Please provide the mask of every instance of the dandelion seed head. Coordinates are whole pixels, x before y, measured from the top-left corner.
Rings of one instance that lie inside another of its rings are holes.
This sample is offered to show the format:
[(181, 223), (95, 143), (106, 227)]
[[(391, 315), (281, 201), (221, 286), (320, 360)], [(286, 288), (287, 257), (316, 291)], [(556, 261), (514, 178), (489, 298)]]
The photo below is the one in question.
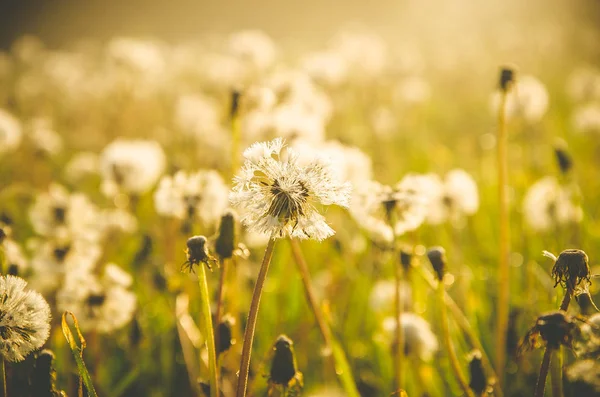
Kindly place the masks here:
[[(519, 77), (508, 92), (506, 102), (506, 114), (508, 118), (521, 118), (531, 123), (539, 122), (545, 114), (549, 105), (549, 95), (543, 83), (533, 76), (524, 75)], [(495, 115), (500, 105), (500, 99), (501, 95), (499, 91), (494, 93), (491, 100), (492, 109)]]
[(23, 133), (21, 124), (17, 118), (7, 111), (0, 108), (0, 155), (2, 154), (11, 152), (18, 148), (21, 142)]
[(574, 112), (572, 116), (572, 124), (574, 129), (579, 132), (586, 133), (592, 133), (596, 134), (600, 133), (600, 103), (588, 103), (590, 104), (583, 105), (577, 108)]
[(589, 67), (581, 67), (572, 72), (567, 81), (566, 92), (574, 102), (588, 102), (600, 100), (600, 69)]
[[(430, 361), (439, 348), (439, 344), (436, 336), (432, 331), (429, 323), (424, 319), (418, 315), (410, 312), (406, 312), (402, 314), (400, 323), (404, 331), (404, 347), (406, 356), (420, 359), (424, 361)], [(392, 340), (394, 345), (393, 337), (395, 333), (396, 321), (393, 317), (387, 317), (383, 323), (384, 330), (389, 337), (388, 340)]]
[(91, 152), (79, 152), (71, 158), (65, 167), (64, 174), (66, 179), (73, 184), (79, 183), (87, 177), (99, 174), (100, 164), (99, 156), (95, 153)]
[(317, 212), (316, 205), (330, 205), (334, 204), (344, 207), (348, 205), (350, 190), (350, 183), (342, 183), (333, 177), (329, 164), (319, 157), (305, 166), (298, 165), (296, 152), (286, 147), (283, 139), (279, 138), (270, 142), (254, 144), (243, 153), (246, 161), (242, 170), (235, 178), (235, 184), (230, 194), (230, 201), (234, 207), (240, 208), (241, 220), (252, 232), (267, 233), (278, 238), (289, 236), (302, 239), (308, 238), (322, 240), (334, 234), (333, 230), (326, 222), (324, 217)]
[(546, 231), (550, 230), (555, 226), (560, 226), (582, 222), (583, 215), (583, 211), (581, 207), (575, 203), (575, 193), (569, 187), (561, 185), (556, 178), (548, 176), (541, 179), (534, 183), (529, 189), (525, 195), (523, 202), (523, 215), (528, 226), (535, 231)]
[(50, 324), (50, 309), (48, 304), (40, 294), (31, 290), (25, 290), (27, 283), (21, 278), (8, 275), (9, 276), (0, 276), (0, 354), (8, 361), (12, 362), (21, 361), (34, 350), (39, 349), (49, 336)]

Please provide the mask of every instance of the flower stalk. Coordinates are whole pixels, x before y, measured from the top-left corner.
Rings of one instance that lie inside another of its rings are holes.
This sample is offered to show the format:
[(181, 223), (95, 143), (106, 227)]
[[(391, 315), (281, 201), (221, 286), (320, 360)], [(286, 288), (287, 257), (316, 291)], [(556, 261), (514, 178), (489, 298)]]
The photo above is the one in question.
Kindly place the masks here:
[(256, 322), (262, 293), (267, 274), (272, 258), (276, 241), (272, 235), (267, 245), (263, 259), (254, 289), (249, 313), (244, 334), (242, 354), (236, 396), (239, 397), (245, 397), (247, 392), (251, 353), (256, 325)]
[(201, 315), (204, 334), (208, 351), (210, 386), (210, 393), (211, 397), (215, 397), (219, 396), (218, 368), (212, 320), (210, 306), (210, 298), (208, 289), (206, 273), (204, 264), (200, 263), (198, 267), (198, 278), (201, 300)]

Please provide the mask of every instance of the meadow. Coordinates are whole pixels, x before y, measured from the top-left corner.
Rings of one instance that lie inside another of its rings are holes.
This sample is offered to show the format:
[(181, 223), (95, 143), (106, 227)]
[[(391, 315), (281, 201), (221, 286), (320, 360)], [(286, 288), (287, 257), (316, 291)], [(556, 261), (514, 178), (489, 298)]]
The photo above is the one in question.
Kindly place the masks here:
[(600, 315), (597, 308), (600, 244), (599, 165), (600, 145), (600, 45), (594, 30), (571, 36), (547, 27), (521, 39), (502, 33), (498, 47), (516, 48), (514, 58), (486, 56), (487, 42), (475, 39), (455, 54), (448, 46), (431, 51), (408, 45), (393, 46), (369, 31), (342, 31), (319, 48), (294, 53), (260, 30), (244, 30), (195, 42), (169, 43), (147, 38), (117, 37), (107, 40), (76, 40), (64, 49), (48, 48), (40, 38), (25, 36), (0, 55), (0, 296), (0, 352), (5, 396), (277, 396), (582, 396), (600, 395)]

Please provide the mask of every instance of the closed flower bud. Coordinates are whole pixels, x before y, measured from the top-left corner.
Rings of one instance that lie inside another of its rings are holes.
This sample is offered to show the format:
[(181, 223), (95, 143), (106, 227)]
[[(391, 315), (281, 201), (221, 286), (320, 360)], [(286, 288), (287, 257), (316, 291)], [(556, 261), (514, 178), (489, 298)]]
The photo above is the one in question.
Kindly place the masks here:
[(235, 248), (235, 244), (236, 236), (235, 229), (236, 217), (234, 211), (228, 211), (222, 216), (219, 228), (219, 233), (215, 243), (215, 251), (219, 258), (223, 259), (232, 258)]
[(556, 159), (560, 170), (563, 174), (567, 174), (571, 170), (573, 163), (572, 157), (569, 152), (567, 146), (565, 142), (560, 140), (555, 143), (554, 148)]
[(31, 395), (38, 397), (58, 397), (63, 396), (62, 392), (58, 391), (56, 387), (56, 372), (53, 366), (53, 364), (55, 357), (52, 351), (47, 349), (44, 349), (37, 355), (31, 381)]
[(234, 89), (231, 94), (231, 101), (230, 116), (232, 119), (238, 116), (239, 110), (240, 101), (241, 93), (238, 89)]
[(445, 249), (442, 247), (434, 247), (427, 251), (428, 258), (434, 270), (439, 281), (442, 281), (444, 276), (446, 272), (447, 261), (446, 260)]
[(217, 330), (218, 334), (218, 338), (219, 344), (217, 347), (217, 356), (229, 350), (231, 346), (235, 343), (235, 341), (232, 336), (232, 328), (235, 323), (235, 319), (230, 315), (225, 315), (219, 325)]
[(499, 86), (502, 91), (506, 92), (514, 82), (515, 76), (515, 72), (513, 68), (509, 67), (503, 67), (500, 73)]
[(482, 395), (487, 388), (488, 383), (483, 369), (481, 352), (478, 350), (473, 350), (470, 355), (469, 365), (470, 381), (469, 386), (477, 396)]
[(292, 340), (288, 337), (284, 335), (280, 335), (275, 343), (273, 347), (274, 353), (271, 365), (269, 382), (271, 385), (280, 386), (287, 388), (296, 384), (300, 386), (302, 385), (302, 374), (298, 372), (293, 344)]

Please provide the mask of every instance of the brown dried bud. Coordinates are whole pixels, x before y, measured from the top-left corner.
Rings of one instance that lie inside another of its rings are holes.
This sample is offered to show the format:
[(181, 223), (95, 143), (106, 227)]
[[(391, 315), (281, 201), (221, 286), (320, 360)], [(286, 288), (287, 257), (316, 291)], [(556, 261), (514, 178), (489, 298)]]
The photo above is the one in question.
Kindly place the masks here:
[(505, 66), (501, 69), (499, 82), (499, 86), (502, 91), (507, 92), (510, 87), (514, 81), (515, 76), (515, 72), (513, 68)]
[(559, 284), (567, 290), (567, 293), (572, 295), (579, 290), (585, 291), (591, 282), (590, 278), (591, 274), (587, 255), (584, 251), (577, 249), (567, 249), (560, 254), (554, 264), (551, 274), (555, 281), (555, 287)]
[(446, 267), (447, 263), (446, 259), (445, 250), (443, 247), (433, 247), (427, 251), (427, 255), (430, 262), (436, 274), (439, 281), (442, 281), (444, 276), (446, 272)]
[(470, 354), (469, 369), (470, 377), (470, 381), (469, 386), (478, 397), (487, 389), (488, 383), (483, 369), (481, 352), (478, 350), (473, 350)]
[(562, 140), (557, 140), (554, 146), (554, 150), (557, 162), (561, 173), (566, 174), (572, 169), (573, 163), (572, 157), (568, 151), (567, 144)]
[(187, 247), (186, 251), (187, 258), (186, 262), (182, 266), (182, 270), (186, 268), (190, 271), (193, 271), (193, 266), (201, 263), (206, 265), (211, 270), (211, 264), (216, 262), (215, 258), (209, 253), (208, 246), (208, 241), (206, 237), (202, 236), (193, 236), (187, 240)]
[(574, 338), (580, 331), (579, 327), (572, 317), (562, 310), (558, 310), (544, 314), (538, 318), (535, 325), (527, 332), (519, 349), (518, 355), (525, 351), (545, 345), (550, 349), (557, 349), (562, 345), (572, 348)]
[(219, 233), (215, 243), (215, 253), (222, 259), (232, 258), (235, 248), (236, 235), (235, 230), (236, 219), (235, 212), (228, 210), (221, 218), (221, 222), (219, 228)]

